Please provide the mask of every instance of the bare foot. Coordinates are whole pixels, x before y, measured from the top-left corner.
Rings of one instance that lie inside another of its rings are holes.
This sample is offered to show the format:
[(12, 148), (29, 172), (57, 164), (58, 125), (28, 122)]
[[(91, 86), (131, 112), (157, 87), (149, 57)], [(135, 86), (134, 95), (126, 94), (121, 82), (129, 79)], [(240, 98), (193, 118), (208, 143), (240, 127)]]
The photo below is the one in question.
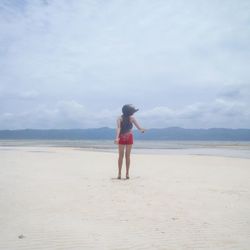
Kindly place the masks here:
[(121, 178), (120, 174), (117, 178), (117, 179), (121, 179)]
[(126, 178), (127, 179), (131, 178), (127, 175)]

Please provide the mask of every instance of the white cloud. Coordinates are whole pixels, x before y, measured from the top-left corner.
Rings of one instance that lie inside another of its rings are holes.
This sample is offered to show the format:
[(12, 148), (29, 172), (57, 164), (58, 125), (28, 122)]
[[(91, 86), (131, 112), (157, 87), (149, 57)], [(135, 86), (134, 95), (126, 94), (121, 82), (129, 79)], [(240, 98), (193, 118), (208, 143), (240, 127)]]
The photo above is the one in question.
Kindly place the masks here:
[[(218, 98), (209, 103), (196, 103), (178, 108), (170, 108), (166, 106), (162, 106), (140, 111), (135, 115), (142, 126), (149, 128), (159, 128), (177, 126), (188, 128), (205, 128), (216, 127), (235, 128), (239, 127), (244, 128), (248, 128), (250, 123), (250, 112), (247, 105), (239, 100), (233, 102), (226, 99)], [(0, 122), (2, 129), (39, 128), (47, 129), (50, 128), (78, 128), (101, 127), (107, 126), (110, 127), (115, 127), (116, 119), (119, 114), (120, 116), (120, 109), (108, 110), (110, 109), (104, 109), (94, 112), (73, 100), (69, 101), (59, 101), (53, 106), (40, 105), (39, 107), (27, 112), (17, 113), (5, 113), (0, 116)]]
[(197, 103), (179, 108), (172, 109), (168, 107), (158, 107), (148, 110), (147, 110), (140, 114), (137, 115), (145, 125), (151, 127), (162, 127), (177, 126), (189, 128), (205, 128), (216, 127), (235, 128), (240, 127), (244, 128), (248, 128), (250, 123), (250, 115), (249, 106), (243, 102), (239, 101), (229, 101), (225, 99), (216, 99), (209, 103)]
[(1, 129), (14, 129), (37, 128), (45, 129), (56, 128), (78, 128), (101, 127), (107, 126), (114, 127), (117, 117), (120, 113), (118, 109), (114, 110), (103, 109), (96, 112), (89, 110), (84, 106), (77, 102), (73, 100), (69, 101), (61, 101), (57, 102), (54, 106), (41, 105), (30, 110), (19, 113), (3, 113), (0, 118)]
[[(248, 0), (234, 1), (229, 0), (200, 2), (179, 0), (159, 1), (142, 0), (128, 1), (68, 1), (64, 0), (42, 1), (8, 1), (2, 0), (0, 6), (0, 128), (11, 126), (16, 128), (31, 127), (85, 127), (112, 126), (114, 117), (120, 112), (120, 107), (125, 103), (133, 103), (139, 107), (141, 111), (140, 117), (148, 126), (175, 125), (187, 127), (230, 126), (249, 127), (248, 113), (241, 110), (249, 106), (250, 92), (250, 72), (248, 68), (250, 61), (250, 37), (249, 20), (250, 4)], [(233, 123), (229, 123), (228, 116), (237, 117)]]
[(38, 97), (39, 93), (37, 91), (33, 90), (28, 90), (30, 91), (26, 91), (18, 93), (20, 97), (20, 98), (27, 99), (33, 99), (37, 97)]

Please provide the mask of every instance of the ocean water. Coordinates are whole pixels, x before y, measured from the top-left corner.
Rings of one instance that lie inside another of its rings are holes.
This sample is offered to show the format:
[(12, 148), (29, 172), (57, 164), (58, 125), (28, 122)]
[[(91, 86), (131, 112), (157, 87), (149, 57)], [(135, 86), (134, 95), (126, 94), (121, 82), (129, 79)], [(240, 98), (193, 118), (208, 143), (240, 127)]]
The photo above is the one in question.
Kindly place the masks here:
[[(136, 140), (133, 146), (133, 153), (138, 154), (165, 154), (172, 155), (205, 155), (224, 156), (229, 157), (250, 158), (250, 141), (181, 141), (158, 141)], [(0, 150), (5, 150), (10, 149), (14, 147), (46, 147), (69, 147), (73, 148), (77, 150), (86, 150), (106, 152), (117, 152), (117, 147), (112, 140), (0, 140)]]

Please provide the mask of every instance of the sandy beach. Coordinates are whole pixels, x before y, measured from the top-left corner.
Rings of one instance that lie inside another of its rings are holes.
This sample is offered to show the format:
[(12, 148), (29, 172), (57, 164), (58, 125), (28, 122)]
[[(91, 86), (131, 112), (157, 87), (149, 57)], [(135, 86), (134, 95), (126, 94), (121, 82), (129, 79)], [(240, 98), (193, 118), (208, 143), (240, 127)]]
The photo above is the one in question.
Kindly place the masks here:
[[(41, 249), (79, 250), (86, 249), (118, 249), (122, 250), (131, 249), (159, 249), (163, 250), (188, 249), (231, 249), (248, 250), (250, 242), (250, 159), (232, 158), (212, 156), (172, 155), (154, 155), (132, 154), (130, 180), (117, 180), (117, 157), (116, 153), (93, 152), (70, 148), (40, 147), (1, 147), (0, 154), (0, 250)], [(123, 179), (125, 173), (123, 168)]]

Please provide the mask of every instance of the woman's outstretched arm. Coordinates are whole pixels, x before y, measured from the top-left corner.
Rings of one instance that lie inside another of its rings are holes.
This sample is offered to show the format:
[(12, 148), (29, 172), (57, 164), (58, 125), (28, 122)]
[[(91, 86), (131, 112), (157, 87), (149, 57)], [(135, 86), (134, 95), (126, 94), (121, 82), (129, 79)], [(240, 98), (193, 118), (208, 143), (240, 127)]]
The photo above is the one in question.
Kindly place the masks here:
[(135, 126), (135, 127), (143, 133), (145, 132), (145, 129), (141, 127), (140, 126), (137, 121), (134, 117), (131, 117), (131, 121)]

